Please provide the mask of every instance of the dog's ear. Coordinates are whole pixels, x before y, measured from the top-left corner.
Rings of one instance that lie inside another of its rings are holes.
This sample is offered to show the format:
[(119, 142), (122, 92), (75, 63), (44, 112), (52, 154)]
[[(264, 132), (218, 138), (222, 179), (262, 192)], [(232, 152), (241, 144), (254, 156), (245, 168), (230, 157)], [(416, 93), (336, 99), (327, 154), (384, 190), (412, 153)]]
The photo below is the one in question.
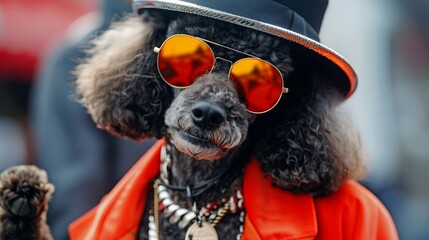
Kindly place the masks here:
[(261, 163), (262, 170), (273, 178), (274, 184), (291, 192), (311, 194), (317, 196), (325, 195), (336, 190), (348, 179), (354, 179), (362, 177), (366, 170), (364, 162), (365, 155), (362, 149), (359, 136), (352, 127), (347, 117), (336, 109), (338, 102), (341, 98), (332, 91), (319, 92), (309, 102), (305, 102), (294, 111), (285, 114), (274, 127), (269, 127), (257, 150), (258, 159)]
[(76, 90), (79, 100), (87, 109), (92, 118), (99, 128), (103, 128), (116, 135), (137, 140), (152, 137), (160, 138), (165, 127), (163, 118), (165, 111), (171, 103), (173, 94), (171, 89), (160, 77), (157, 71), (156, 60), (156, 55), (153, 51), (154, 47), (160, 45), (165, 37), (166, 22), (161, 15), (146, 12), (138, 17), (134, 16), (129, 16), (120, 21), (115, 23), (106, 31), (91, 42), (91, 46), (87, 51), (87, 57), (77, 67), (75, 71), (76, 79)]

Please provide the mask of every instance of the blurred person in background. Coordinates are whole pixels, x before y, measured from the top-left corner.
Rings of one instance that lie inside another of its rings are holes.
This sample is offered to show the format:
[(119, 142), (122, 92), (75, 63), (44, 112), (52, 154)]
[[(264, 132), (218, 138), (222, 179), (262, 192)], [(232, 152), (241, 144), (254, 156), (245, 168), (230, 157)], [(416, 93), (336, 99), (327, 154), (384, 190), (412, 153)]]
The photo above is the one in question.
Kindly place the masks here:
[(122, 140), (96, 128), (90, 117), (82, 106), (72, 99), (73, 91), (73, 77), (72, 72), (79, 60), (84, 57), (84, 50), (95, 35), (108, 27), (113, 20), (118, 19), (131, 9), (130, 1), (120, 0), (100, 0), (100, 13), (90, 13), (80, 18), (69, 28), (67, 41), (49, 56), (41, 69), (39, 78), (34, 89), (32, 115), (34, 122), (36, 154), (36, 161), (38, 165), (47, 170), (50, 180), (55, 186), (55, 192), (49, 208), (48, 220), (54, 239), (58, 240), (67, 239), (67, 226), (71, 221), (80, 216), (98, 203), (103, 195), (107, 193), (140, 156), (151, 146), (152, 142), (148, 141), (139, 144), (126, 140)]
[(0, 7), (0, 171), (13, 165), (29, 163), (33, 163), (34, 156), (33, 145), (31, 139), (31, 130), (28, 123), (29, 97), (39, 63), (42, 56), (52, 44), (62, 38), (66, 28), (77, 17), (94, 8), (90, 1), (84, 0), (34, 0), (30, 1), (0, 0)]

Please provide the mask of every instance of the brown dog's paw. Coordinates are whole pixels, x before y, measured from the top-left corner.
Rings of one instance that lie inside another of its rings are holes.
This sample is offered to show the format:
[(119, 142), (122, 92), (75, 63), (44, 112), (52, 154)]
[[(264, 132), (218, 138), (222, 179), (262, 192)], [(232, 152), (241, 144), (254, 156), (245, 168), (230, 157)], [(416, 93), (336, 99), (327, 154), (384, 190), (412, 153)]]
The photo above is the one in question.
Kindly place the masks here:
[(18, 217), (35, 217), (41, 214), (47, 207), (47, 201), (49, 200), (54, 188), (47, 180), (47, 176), (46, 172), (34, 166), (23, 165), (9, 168), (0, 175), (0, 206), (9, 214)]

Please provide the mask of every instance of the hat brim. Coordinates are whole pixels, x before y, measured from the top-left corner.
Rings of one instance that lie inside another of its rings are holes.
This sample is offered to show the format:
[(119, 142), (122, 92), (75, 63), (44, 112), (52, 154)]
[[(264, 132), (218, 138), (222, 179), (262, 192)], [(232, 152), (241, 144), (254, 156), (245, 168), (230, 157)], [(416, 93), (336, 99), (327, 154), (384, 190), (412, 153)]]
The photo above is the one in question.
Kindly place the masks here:
[(308, 37), (285, 28), (277, 26), (227, 12), (218, 10), (205, 6), (203, 6), (188, 2), (176, 0), (134, 0), (133, 4), (133, 8), (136, 13), (141, 9), (159, 9), (192, 14), (215, 19), (242, 26), (283, 38), (293, 43), (310, 51), (307, 51), (311, 57), (317, 61), (319, 66), (329, 73), (329, 75), (335, 77), (330, 81), (335, 81), (333, 84), (344, 94), (344, 100), (350, 97), (356, 89), (358, 81), (356, 73), (346, 59), (336, 52), (328, 47)]

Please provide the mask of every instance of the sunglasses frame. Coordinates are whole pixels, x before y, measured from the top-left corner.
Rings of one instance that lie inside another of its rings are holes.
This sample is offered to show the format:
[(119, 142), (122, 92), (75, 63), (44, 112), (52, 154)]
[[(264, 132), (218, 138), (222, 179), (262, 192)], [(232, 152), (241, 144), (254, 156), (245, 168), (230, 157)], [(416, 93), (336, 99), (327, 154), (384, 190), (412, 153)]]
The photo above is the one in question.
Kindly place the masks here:
[[(228, 80), (233, 81), (230, 79), (231, 71), (236, 63), (248, 59), (254, 58), (266, 63), (273, 67), (278, 72), (281, 79), (282, 90), (275, 104), (267, 110), (259, 112), (255, 112), (250, 110), (246, 108), (247, 111), (254, 114), (262, 114), (267, 112), (273, 109), (280, 101), (283, 94), (289, 93), (289, 88), (284, 88), (284, 79), (282, 74), (280, 70), (274, 65), (267, 61), (253, 55), (243, 52), (221, 44), (202, 38), (190, 35), (184, 34), (174, 34), (163, 41), (160, 47), (154, 47), (153, 51), (158, 54), (157, 61), (157, 67), (161, 77), (169, 86), (179, 89), (183, 89), (187, 88), (192, 85), (184, 86), (176, 86), (171, 84), (163, 77), (159, 68), (159, 53), (166, 42), (172, 38), (176, 37), (181, 36), (189, 37), (200, 41), (206, 45), (211, 52), (213, 56), (213, 65), (207, 73), (211, 73), (216, 66), (216, 61), (217, 59), (225, 61), (231, 64), (228, 75)], [(241, 54), (247, 56), (238, 60), (234, 62), (230, 60), (221, 57), (217, 57), (214, 52), (212, 48), (208, 44), (208, 43), (230, 50)]]

